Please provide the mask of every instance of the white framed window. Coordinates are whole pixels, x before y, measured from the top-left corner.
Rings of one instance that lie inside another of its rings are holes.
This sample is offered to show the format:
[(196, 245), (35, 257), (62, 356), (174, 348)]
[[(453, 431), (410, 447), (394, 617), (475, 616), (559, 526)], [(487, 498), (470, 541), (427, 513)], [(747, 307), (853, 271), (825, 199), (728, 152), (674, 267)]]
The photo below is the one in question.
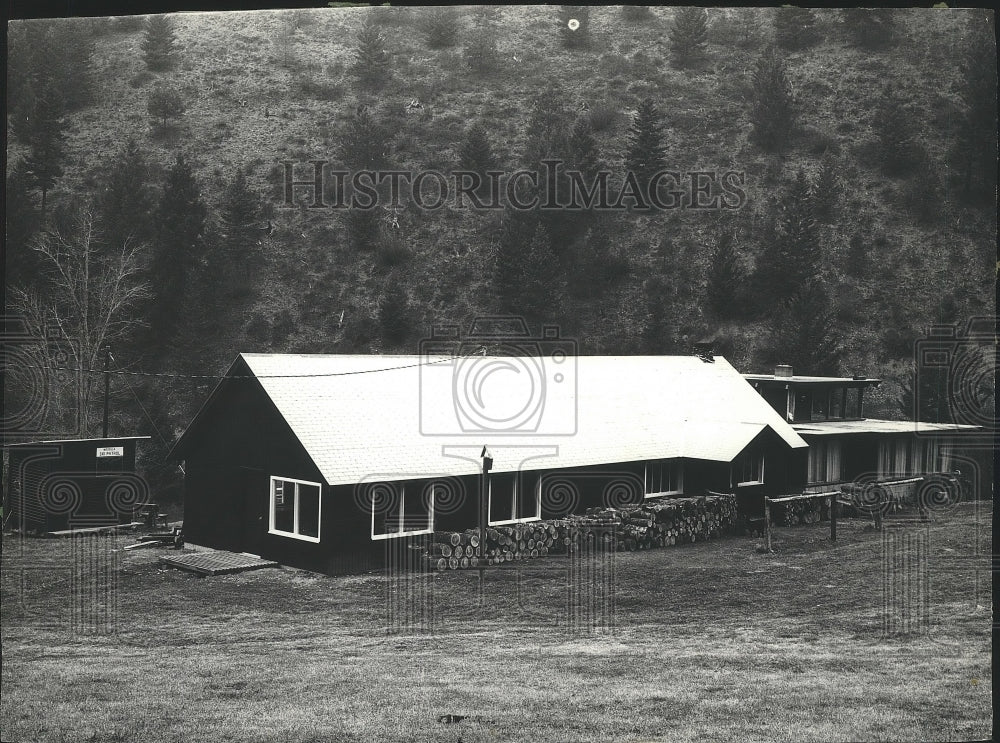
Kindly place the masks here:
[(678, 460), (653, 460), (645, 463), (644, 482), (644, 497), (649, 498), (681, 494), (683, 490), (683, 474), (682, 463)]
[(318, 543), (320, 539), (321, 507), (321, 497), (322, 487), (320, 483), (299, 480), (291, 478), (270, 476), (269, 533)]
[(489, 475), (488, 488), (488, 524), (492, 526), (537, 521), (541, 519), (541, 478), (537, 479), (533, 487), (529, 488), (523, 487), (518, 473), (499, 473)]
[(371, 540), (380, 540), (433, 533), (434, 521), (434, 504), (435, 486), (433, 482), (422, 485), (418, 482), (379, 482), (367, 486), (371, 504)]
[(841, 441), (816, 441), (809, 444), (808, 457), (808, 484), (823, 483), (831, 483), (840, 482), (842, 478), (842, 470)]
[(745, 452), (736, 459), (733, 465), (733, 474), (735, 481), (737, 487), (757, 485), (763, 484), (764, 468), (764, 458), (763, 453), (757, 452)]

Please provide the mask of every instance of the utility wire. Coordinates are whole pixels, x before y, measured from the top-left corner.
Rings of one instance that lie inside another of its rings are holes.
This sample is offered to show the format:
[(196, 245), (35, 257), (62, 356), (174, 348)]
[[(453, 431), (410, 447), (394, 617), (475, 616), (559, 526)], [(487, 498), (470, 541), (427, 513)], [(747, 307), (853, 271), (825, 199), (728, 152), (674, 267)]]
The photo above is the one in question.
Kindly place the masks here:
[(252, 375), (216, 375), (118, 370), (88, 369), (23, 364), (22, 368), (42, 369), (56, 371), (95, 374), (114, 374), (131, 376), (169, 378), (218, 380), (227, 379), (268, 379), (291, 378), (314, 378), (348, 376), (372, 373), (377, 373), (450, 362), (458, 358), (465, 358), (476, 354), (485, 349), (481, 347), (474, 352), (461, 356), (444, 358), (433, 361), (419, 362), (413, 364), (373, 369), (336, 372), (305, 374)]

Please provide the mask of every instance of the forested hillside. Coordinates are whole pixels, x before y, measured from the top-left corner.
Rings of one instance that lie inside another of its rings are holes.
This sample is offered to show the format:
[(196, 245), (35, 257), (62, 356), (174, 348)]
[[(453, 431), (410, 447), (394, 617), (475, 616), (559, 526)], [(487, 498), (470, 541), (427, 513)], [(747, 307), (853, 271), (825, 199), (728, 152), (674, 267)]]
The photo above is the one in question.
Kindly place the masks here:
[[(7, 379), (12, 400), (36, 377), (59, 392), (37, 431), (56, 431), (83, 407), (83, 428), (99, 433), (103, 362), (109, 348), (114, 369), (148, 373), (113, 376), (112, 432), (151, 434), (148, 470), (167, 486), (172, 469), (154, 467), (238, 352), (347, 353), (415, 352), (433, 323), (469, 324), (476, 315), (518, 312), (534, 327), (553, 323), (586, 354), (689, 353), (693, 342), (707, 340), (742, 371), (763, 371), (776, 362), (792, 363), (798, 372), (862, 374), (884, 378), (872, 411), (897, 417), (912, 374), (913, 345), (929, 325), (994, 313), (996, 214), (996, 56), (991, 13), (958, 10), (842, 11), (529, 6), (513, 8), (341, 9), (13, 22), (8, 31), (7, 312), (24, 316), (36, 338), (50, 328), (50, 341), (33, 350), (33, 370)], [(677, 172), (744, 173), (740, 208), (588, 209), (575, 213), (484, 209), (354, 209), (312, 208), (309, 189), (295, 188), (295, 206), (284, 205), (285, 161), (293, 161), (296, 180), (311, 178), (311, 160), (327, 160), (333, 170), (469, 171), (532, 169), (552, 157), (581, 172), (642, 172), (657, 165)]]

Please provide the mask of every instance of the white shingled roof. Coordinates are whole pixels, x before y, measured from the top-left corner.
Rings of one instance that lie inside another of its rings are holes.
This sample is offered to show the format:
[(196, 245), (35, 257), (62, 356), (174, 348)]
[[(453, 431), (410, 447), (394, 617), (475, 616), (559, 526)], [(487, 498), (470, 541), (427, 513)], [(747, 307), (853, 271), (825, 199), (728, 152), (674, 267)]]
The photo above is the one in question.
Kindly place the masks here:
[[(494, 458), (493, 472), (574, 467), (662, 458), (683, 457), (730, 462), (763, 430), (768, 426), (793, 449), (808, 445), (723, 357), (709, 364), (694, 356), (659, 357), (574, 357), (561, 361), (501, 357), (433, 358), (418, 356), (245, 354), (241, 355), (330, 485), (368, 481), (472, 474), (478, 471), (480, 449), (488, 445)], [(505, 424), (495, 422), (506, 417), (514, 422)]]

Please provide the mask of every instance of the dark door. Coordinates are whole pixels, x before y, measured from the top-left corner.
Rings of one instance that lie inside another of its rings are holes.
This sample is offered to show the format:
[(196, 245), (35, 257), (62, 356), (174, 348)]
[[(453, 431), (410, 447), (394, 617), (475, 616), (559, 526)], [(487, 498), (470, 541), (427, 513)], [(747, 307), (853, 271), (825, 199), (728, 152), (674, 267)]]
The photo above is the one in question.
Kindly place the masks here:
[(263, 537), (267, 533), (269, 526), (268, 511), (270, 500), (270, 478), (262, 471), (241, 467), (238, 497), (242, 504), (243, 519), (241, 551), (259, 555)]

